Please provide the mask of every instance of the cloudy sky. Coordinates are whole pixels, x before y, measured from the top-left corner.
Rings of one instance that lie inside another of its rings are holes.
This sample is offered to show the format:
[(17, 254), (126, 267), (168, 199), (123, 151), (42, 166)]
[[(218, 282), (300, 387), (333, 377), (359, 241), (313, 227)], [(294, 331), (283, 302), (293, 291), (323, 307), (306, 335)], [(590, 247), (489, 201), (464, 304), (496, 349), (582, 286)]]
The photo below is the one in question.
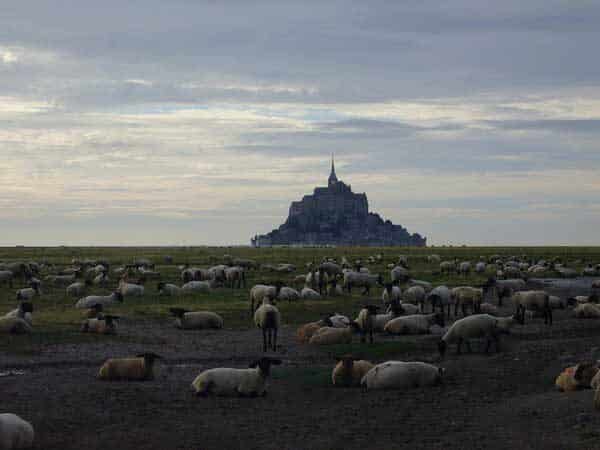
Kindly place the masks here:
[(284, 221), (290, 203), (327, 181), (330, 153), (335, 152), (338, 176), (359, 192), (367, 192), (371, 210), (426, 236), (431, 244), (599, 244), (600, 223), (600, 2), (583, 0), (485, 1), (246, 1), (136, 0), (70, 1), (9, 0), (0, 2), (0, 245), (119, 244), (247, 244), (252, 235), (269, 231)]

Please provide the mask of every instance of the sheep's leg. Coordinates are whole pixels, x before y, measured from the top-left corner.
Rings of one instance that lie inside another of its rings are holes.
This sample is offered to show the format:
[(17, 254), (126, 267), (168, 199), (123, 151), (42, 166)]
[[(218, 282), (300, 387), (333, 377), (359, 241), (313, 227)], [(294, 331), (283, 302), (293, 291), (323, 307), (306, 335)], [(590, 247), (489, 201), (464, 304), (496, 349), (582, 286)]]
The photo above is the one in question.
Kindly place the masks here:
[(263, 328), (263, 352), (266, 352), (267, 350), (267, 330)]
[(369, 331), (370, 335), (370, 343), (373, 344), (373, 331), (372, 327)]
[(366, 341), (366, 334), (362, 329), (360, 333), (361, 339), (361, 343), (365, 343)]
[(273, 343), (272, 347), (273, 351), (276, 351), (277, 347), (277, 334), (278, 330), (276, 328), (274, 329), (273, 330)]

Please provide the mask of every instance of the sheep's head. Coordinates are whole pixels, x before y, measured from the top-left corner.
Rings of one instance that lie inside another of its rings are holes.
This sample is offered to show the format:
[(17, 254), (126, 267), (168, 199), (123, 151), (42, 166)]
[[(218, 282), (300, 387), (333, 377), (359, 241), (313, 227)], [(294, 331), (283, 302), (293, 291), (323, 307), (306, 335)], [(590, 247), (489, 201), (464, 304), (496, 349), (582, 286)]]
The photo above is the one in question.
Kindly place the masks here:
[(279, 365), (283, 362), (279, 359), (267, 357), (262, 358), (249, 364), (249, 368), (254, 368), (258, 367), (263, 375), (264, 376), (268, 376), (270, 373), (270, 369), (271, 365)]
[(585, 387), (589, 387), (592, 379), (595, 376), (599, 369), (597, 364), (591, 361), (585, 361), (579, 364), (578, 364), (573, 377), (577, 382), (581, 386)]
[(155, 360), (159, 359), (163, 359), (161, 356), (155, 353), (151, 352), (145, 352), (147, 353), (142, 353), (135, 356), (138, 358), (143, 358), (145, 363), (146, 367), (152, 367), (153, 364)]
[(186, 312), (189, 312), (186, 309), (182, 308), (169, 308), (170, 313), (176, 317), (182, 318)]

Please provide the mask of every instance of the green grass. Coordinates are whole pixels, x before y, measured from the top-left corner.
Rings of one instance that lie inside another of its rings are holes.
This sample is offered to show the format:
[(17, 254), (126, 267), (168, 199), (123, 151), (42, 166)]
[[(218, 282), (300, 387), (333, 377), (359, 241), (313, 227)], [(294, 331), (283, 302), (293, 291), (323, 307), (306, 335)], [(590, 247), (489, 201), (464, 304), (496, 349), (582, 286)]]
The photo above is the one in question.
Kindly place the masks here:
[[(223, 255), (253, 259), (259, 263), (274, 263), (287, 262), (296, 265), (297, 271), (289, 275), (257, 270), (248, 272), (247, 288), (240, 290), (218, 289), (209, 294), (198, 294), (172, 299), (158, 297), (155, 280), (146, 283), (146, 295), (140, 299), (127, 299), (110, 312), (133, 319), (140, 318), (169, 320), (168, 309), (174, 305), (194, 310), (211, 310), (223, 315), (226, 328), (246, 329), (254, 326), (249, 316), (248, 291), (253, 284), (280, 280), (291, 287), (294, 276), (307, 273), (306, 264), (312, 261), (320, 262), (326, 255), (340, 259), (344, 255), (350, 262), (359, 259), (365, 261), (370, 255), (383, 254), (383, 261), (368, 266), (372, 273), (380, 273), (389, 278), (389, 264), (394, 264), (400, 255), (407, 255), (413, 278), (450, 286), (465, 285), (481, 285), (493, 272), (479, 275), (474, 273), (466, 277), (439, 274), (438, 265), (427, 263), (427, 256), (436, 253), (443, 259), (475, 260), (492, 255), (526, 255), (534, 259), (559, 257), (570, 266), (580, 270), (587, 262), (600, 263), (600, 247), (446, 247), (424, 248), (263, 248), (259, 249), (242, 247), (219, 248), (199, 247), (142, 247), (138, 248), (106, 247), (97, 248), (69, 247), (0, 247), (0, 261), (42, 261), (52, 264), (53, 268), (42, 273), (42, 277), (71, 265), (72, 258), (96, 258), (110, 261), (111, 268), (131, 262), (136, 258), (148, 258), (155, 263), (163, 281), (181, 284), (179, 265), (188, 264), (205, 268), (223, 261)], [(77, 299), (67, 298), (63, 288), (50, 289), (45, 286), (43, 297), (35, 301), (34, 332), (32, 336), (0, 337), (0, 351), (25, 352), (36, 352), (44, 345), (123, 339), (118, 337), (91, 336), (80, 333), (81, 311), (72, 308)], [(284, 324), (296, 325), (315, 320), (327, 313), (337, 312), (354, 317), (365, 300), (357, 288), (353, 295), (315, 301), (279, 302)], [(16, 307), (15, 292), (22, 284), (16, 283), (14, 287), (0, 286), (0, 314)], [(381, 359), (403, 350), (377, 343), (370, 351), (373, 359)], [(353, 353), (355, 349), (342, 347), (326, 350), (332, 353)], [(93, 288), (93, 293), (110, 293), (111, 289)], [(371, 298), (379, 298), (382, 289), (378, 288), (371, 293)], [(116, 287), (118, 279), (111, 271), (111, 284)], [(165, 264), (165, 255), (173, 257), (173, 263)]]

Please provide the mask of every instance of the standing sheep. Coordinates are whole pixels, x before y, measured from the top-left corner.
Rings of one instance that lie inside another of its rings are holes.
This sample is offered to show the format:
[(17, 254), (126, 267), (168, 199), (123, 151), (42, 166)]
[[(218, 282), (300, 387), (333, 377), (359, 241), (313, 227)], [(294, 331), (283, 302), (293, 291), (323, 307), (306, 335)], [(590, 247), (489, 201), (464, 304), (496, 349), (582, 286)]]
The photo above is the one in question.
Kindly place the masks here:
[(451, 290), (447, 286), (441, 285), (431, 290), (427, 297), (428, 302), (431, 304), (431, 312), (433, 313), (438, 306), (441, 311), (442, 315), (444, 315), (444, 309), (446, 309), (446, 313), (448, 320), (450, 317), (450, 311), (451, 307), (454, 303)]
[(192, 383), (192, 387), (198, 396), (207, 396), (210, 394), (221, 396), (236, 396), (253, 397), (266, 395), (266, 382), (270, 374), (270, 369), (271, 365), (280, 365), (282, 360), (264, 357), (259, 360), (251, 363), (248, 369), (220, 368), (209, 369), (199, 374)]
[(272, 299), (277, 298), (277, 297), (282, 286), (278, 281), (274, 286), (268, 285), (258, 284), (252, 287), (249, 293), (250, 307), (250, 313), (254, 315), (255, 307), (255, 302), (256, 304), (257, 308), (265, 297), (268, 297)]
[(474, 314), (479, 312), (481, 304), (483, 300), (483, 288), (475, 288), (468, 286), (459, 286), (461, 287), (456, 287), (451, 290), (452, 301), (454, 302), (454, 316), (458, 318), (458, 309), (461, 308), (463, 316), (467, 316), (467, 309), (471, 308), (471, 313)]
[(372, 345), (373, 343), (373, 333), (375, 324), (374, 323), (374, 318), (379, 307), (375, 305), (366, 305), (359, 313), (357, 318), (355, 322), (358, 326), (360, 331), (361, 341), (363, 344), (366, 340), (366, 335), (369, 334), (369, 340)]
[(515, 315), (520, 316), (520, 320), (524, 323), (525, 313), (526, 310), (541, 312), (544, 318), (544, 323), (548, 325), (552, 325), (552, 309), (550, 306), (549, 295), (544, 291), (521, 291), (515, 293), (512, 297), (513, 304), (515, 308)]
[(265, 353), (269, 347), (274, 351), (276, 351), (277, 343), (277, 334), (281, 324), (281, 314), (277, 307), (269, 303), (268, 297), (263, 300), (263, 304), (256, 309), (254, 316), (255, 325), (262, 330), (263, 338), (263, 350)]
[(35, 434), (32, 425), (15, 414), (9, 413), (0, 414), (0, 449), (5, 450), (27, 449), (33, 447), (34, 438)]

